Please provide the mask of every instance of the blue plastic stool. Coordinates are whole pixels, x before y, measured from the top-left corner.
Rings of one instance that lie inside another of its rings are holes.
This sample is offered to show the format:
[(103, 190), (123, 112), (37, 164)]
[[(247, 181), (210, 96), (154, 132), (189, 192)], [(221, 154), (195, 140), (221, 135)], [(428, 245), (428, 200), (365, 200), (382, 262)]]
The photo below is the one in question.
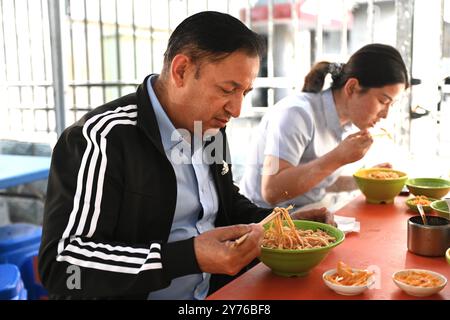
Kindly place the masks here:
[(24, 286), (23, 282), (21, 278), (20, 272), (16, 265), (10, 264), (0, 264), (0, 300), (27, 300), (27, 291)]
[(42, 227), (30, 224), (21, 223), (11, 224), (0, 227), (0, 263), (8, 263), (16, 265), (19, 268), (22, 279), (28, 292), (28, 298), (31, 300), (46, 299), (48, 295), (46, 291), (41, 284), (37, 269), (37, 260), (42, 232)]

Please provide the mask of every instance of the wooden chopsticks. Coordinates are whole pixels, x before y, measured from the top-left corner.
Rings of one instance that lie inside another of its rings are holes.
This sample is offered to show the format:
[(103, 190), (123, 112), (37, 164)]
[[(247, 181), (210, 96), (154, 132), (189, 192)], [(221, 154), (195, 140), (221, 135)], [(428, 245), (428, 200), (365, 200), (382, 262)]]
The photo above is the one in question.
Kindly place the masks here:
[(379, 129), (383, 132), (376, 134), (371, 134), (372, 137), (379, 137), (386, 136), (390, 139), (393, 140), (393, 136), (385, 129), (384, 128), (381, 128)]
[[(282, 213), (282, 210), (279, 210), (279, 208), (275, 208), (271, 213), (258, 223), (256, 224), (263, 226), (275, 218)], [(239, 238), (233, 243), (233, 247), (237, 247), (244, 242), (247, 238), (249, 234), (250, 233), (247, 233), (245, 234)], [(293, 208), (293, 206), (291, 205), (287, 208), (285, 209), (289, 210)]]

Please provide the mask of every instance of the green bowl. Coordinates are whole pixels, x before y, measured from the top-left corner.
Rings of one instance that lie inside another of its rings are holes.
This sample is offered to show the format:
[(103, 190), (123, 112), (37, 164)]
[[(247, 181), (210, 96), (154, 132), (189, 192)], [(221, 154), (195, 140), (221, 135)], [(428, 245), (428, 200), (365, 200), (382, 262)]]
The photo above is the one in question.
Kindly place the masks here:
[(449, 209), (445, 200), (439, 200), (432, 202), (431, 205), (430, 205), (433, 210), (436, 211), (438, 215), (445, 218), (450, 219), (450, 214)]
[[(279, 249), (273, 249), (262, 247), (259, 260), (271, 269), (273, 273), (284, 277), (299, 276), (305, 276), (326, 257), (330, 250), (343, 242), (345, 237), (344, 233), (340, 230), (330, 225), (313, 221), (299, 220), (292, 220), (298, 229), (306, 230), (307, 229), (315, 230), (320, 229), (326, 232), (337, 239), (335, 242), (325, 247), (301, 250)], [(270, 226), (266, 223), (265, 228), (266, 229)]]
[[(392, 169), (382, 168), (370, 168), (366, 169), (359, 169), (353, 176), (360, 190), (365, 195), (367, 203), (373, 203), (377, 204), (382, 203), (392, 203), (394, 199), (401, 191), (407, 179), (406, 173)], [(373, 172), (393, 172), (398, 174), (400, 178), (388, 179), (379, 179), (369, 178), (368, 175)]]
[[(413, 211), (419, 213), (418, 208), (417, 210), (417, 205), (412, 202), (417, 198), (415, 197), (414, 197), (406, 200), (406, 205)], [(430, 205), (422, 205), (424, 212), (431, 212), (432, 208), (431, 207), (431, 202)], [(436, 199), (426, 197), (428, 198), (426, 199), (432, 202), (438, 200)]]
[(445, 179), (437, 178), (416, 178), (414, 179), (408, 179), (405, 183), (409, 191), (413, 194), (417, 196), (419, 195), (423, 195), (431, 198), (440, 199), (446, 195), (450, 190), (450, 181)]

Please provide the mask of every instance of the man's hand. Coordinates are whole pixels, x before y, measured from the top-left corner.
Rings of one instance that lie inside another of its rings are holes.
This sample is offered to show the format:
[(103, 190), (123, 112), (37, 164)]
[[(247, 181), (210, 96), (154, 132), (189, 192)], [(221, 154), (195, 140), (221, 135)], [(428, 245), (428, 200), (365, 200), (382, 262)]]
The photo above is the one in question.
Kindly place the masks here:
[[(235, 275), (244, 267), (260, 254), (260, 250), (264, 232), (263, 227), (255, 224), (249, 225), (237, 225), (217, 228), (201, 234), (194, 239), (194, 247), (197, 260), (200, 269), (204, 272), (219, 274)], [(244, 242), (238, 246), (233, 246), (234, 240), (248, 233), (248, 236)]]
[(291, 216), (293, 219), (302, 220), (310, 220), (324, 223), (332, 225), (336, 227), (337, 225), (334, 220), (334, 215), (324, 207), (323, 208), (300, 211), (301, 209), (292, 213)]

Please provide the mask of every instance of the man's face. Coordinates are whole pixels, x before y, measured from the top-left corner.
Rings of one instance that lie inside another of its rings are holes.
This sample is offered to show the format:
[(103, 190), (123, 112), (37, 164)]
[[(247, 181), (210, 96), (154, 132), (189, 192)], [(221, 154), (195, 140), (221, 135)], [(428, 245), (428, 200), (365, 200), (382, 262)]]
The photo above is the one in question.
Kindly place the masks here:
[(239, 116), (244, 98), (247, 93), (252, 90), (252, 84), (258, 73), (259, 67), (259, 56), (252, 57), (242, 52), (238, 51), (231, 54), (224, 59), (213, 63), (206, 61), (202, 63), (198, 74), (196, 75), (193, 67), (190, 72), (185, 73), (184, 85), (182, 89), (181, 100), (181, 109), (184, 113), (183, 120), (183, 127), (194, 133), (194, 121), (201, 121), (203, 133), (208, 130), (208, 134), (214, 134), (218, 132), (220, 128), (225, 127), (230, 118)]

